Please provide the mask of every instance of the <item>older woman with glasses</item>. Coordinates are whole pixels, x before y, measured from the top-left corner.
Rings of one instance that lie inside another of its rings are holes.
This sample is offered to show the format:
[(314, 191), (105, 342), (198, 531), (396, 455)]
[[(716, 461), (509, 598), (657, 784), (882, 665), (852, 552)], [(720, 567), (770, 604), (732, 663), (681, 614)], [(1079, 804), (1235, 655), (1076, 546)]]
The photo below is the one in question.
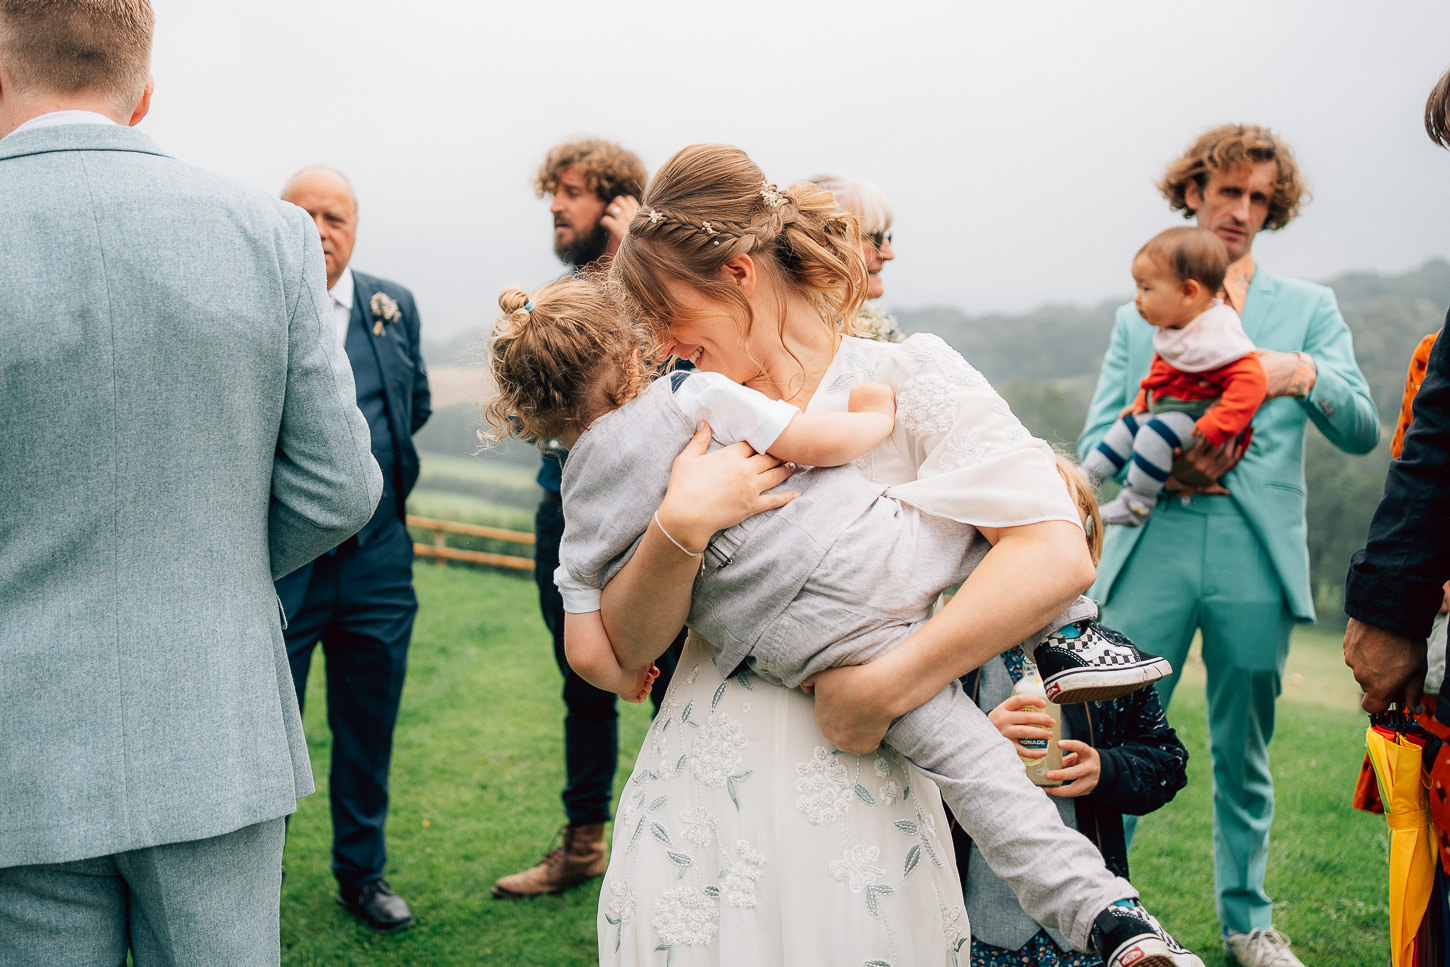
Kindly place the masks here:
[(859, 334), (887, 342), (900, 342), (904, 338), (894, 317), (883, 312), (875, 302), (884, 295), (881, 273), (885, 263), (895, 258), (891, 229), (893, 216), (885, 195), (877, 185), (865, 180), (853, 178), (836, 171), (828, 171), (807, 179), (832, 193), (841, 207), (857, 216), (863, 243), (862, 248), (867, 268), (866, 302), (859, 311), (855, 327)]

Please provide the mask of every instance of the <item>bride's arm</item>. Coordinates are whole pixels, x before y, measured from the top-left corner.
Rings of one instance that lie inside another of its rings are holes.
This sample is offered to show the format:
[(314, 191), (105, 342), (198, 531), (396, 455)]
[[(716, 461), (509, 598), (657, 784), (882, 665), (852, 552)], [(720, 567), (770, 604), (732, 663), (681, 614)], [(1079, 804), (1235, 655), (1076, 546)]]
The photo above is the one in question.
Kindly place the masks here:
[(780, 507), (792, 500), (797, 492), (765, 493), (788, 479), (792, 468), (773, 457), (754, 453), (747, 443), (739, 443), (707, 453), (711, 430), (704, 422), (674, 463), (666, 496), (629, 563), (603, 588), (602, 613), (605, 630), (622, 665), (629, 667), (643, 666), (663, 651), (685, 623), (690, 607), (693, 582), (701, 564), (699, 556), (715, 533), (764, 510)]
[(1095, 572), (1081, 528), (1066, 521), (1044, 522), (982, 531), (994, 546), (943, 609), (900, 645), (868, 664), (827, 670), (815, 678), (815, 717), (825, 736), (844, 751), (861, 754), (877, 747), (893, 719), (919, 706), (947, 684), (1037, 632), (1068, 607), (1093, 581)]

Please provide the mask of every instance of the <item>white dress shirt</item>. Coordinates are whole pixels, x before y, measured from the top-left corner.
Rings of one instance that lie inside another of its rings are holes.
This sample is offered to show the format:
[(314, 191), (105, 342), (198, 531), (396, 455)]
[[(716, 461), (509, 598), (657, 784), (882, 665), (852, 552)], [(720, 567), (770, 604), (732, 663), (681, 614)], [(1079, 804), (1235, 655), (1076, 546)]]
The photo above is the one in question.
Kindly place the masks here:
[(350, 320), (355, 292), (353, 276), (349, 267), (345, 267), (336, 284), (328, 290), (332, 303), (339, 346), (345, 346), (348, 325)]
[(117, 124), (114, 120), (100, 113), (82, 110), (62, 110), (39, 115), (23, 123), (10, 132), (11, 135), (23, 130), (52, 126), (72, 124)]

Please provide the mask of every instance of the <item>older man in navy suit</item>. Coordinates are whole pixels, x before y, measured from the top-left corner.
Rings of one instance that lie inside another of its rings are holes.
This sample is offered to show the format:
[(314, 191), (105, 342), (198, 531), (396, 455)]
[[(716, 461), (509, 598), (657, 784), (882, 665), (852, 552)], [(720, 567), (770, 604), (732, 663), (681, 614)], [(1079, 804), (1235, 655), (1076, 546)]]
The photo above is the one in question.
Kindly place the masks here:
[(351, 362), (357, 389), (357, 402), (372, 431), (372, 451), (383, 474), (383, 496), (374, 515), (358, 534), (334, 550), (276, 583), (287, 620), (286, 639), (299, 705), (303, 702), (312, 653), (320, 641), (326, 656), (328, 720), (333, 736), (330, 789), (333, 830), (333, 870), (339, 885), (338, 901), (364, 924), (383, 931), (407, 928), (414, 922), (407, 903), (382, 879), (386, 855), (384, 834), (392, 743), (417, 601), (412, 583), (413, 542), (406, 529), (404, 503), (419, 474), (419, 460), (411, 438), (431, 414), (429, 388), (419, 345), (419, 318), (411, 292), (395, 283), (354, 271), (349, 266), (359, 220), (356, 199), (348, 180), (335, 170), (314, 166), (295, 175), (281, 196), (311, 214), (320, 235), (337, 338)]

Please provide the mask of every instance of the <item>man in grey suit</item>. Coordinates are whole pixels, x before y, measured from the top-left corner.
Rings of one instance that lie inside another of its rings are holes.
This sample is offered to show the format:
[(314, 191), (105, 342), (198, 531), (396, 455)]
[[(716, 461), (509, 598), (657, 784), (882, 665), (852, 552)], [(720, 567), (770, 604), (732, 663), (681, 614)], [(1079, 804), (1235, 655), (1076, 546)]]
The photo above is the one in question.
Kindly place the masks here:
[(182, 165), (133, 128), (149, 107), (152, 15), (148, 0), (0, 0), (0, 343), (0, 482), (0, 868), (0, 964), (14, 965), (120, 964), (130, 949), (134, 964), (276, 964), (283, 819), (313, 787), (272, 581), (347, 538), (369, 520), (382, 489), (349, 367), (332, 327), (318, 234), (303, 212), (258, 192)]

